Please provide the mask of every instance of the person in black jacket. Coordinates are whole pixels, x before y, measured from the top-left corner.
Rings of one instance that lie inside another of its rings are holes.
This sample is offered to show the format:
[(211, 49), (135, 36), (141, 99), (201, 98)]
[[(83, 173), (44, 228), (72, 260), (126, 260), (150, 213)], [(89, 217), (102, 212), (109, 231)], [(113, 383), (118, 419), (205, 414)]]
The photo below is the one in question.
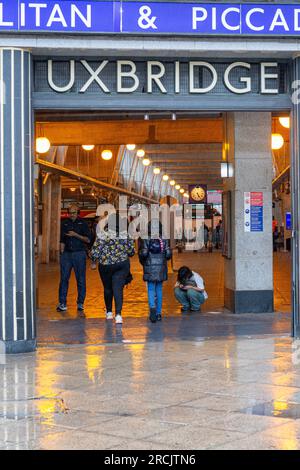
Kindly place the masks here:
[(156, 234), (157, 238), (151, 238), (151, 223), (149, 223), (148, 230), (148, 239), (142, 240), (139, 241), (139, 259), (143, 267), (144, 274), (143, 279), (147, 282), (149, 307), (150, 311), (150, 321), (154, 323), (162, 320), (163, 282), (168, 279), (168, 267), (167, 262), (172, 256), (172, 252), (170, 248), (168, 240), (164, 240), (161, 236), (162, 231), (161, 226), (158, 221), (152, 221), (152, 237), (155, 231), (155, 223), (158, 229)]
[(76, 278), (78, 294), (77, 301), (77, 310), (84, 317), (84, 303), (86, 295), (86, 269), (87, 247), (91, 240), (91, 234), (88, 225), (85, 220), (79, 217), (79, 207), (75, 204), (71, 204), (68, 209), (68, 218), (62, 221), (61, 226), (60, 251), (60, 268), (61, 274), (59, 290), (59, 304), (56, 311), (63, 312), (67, 311), (67, 294), (72, 270), (74, 270)]

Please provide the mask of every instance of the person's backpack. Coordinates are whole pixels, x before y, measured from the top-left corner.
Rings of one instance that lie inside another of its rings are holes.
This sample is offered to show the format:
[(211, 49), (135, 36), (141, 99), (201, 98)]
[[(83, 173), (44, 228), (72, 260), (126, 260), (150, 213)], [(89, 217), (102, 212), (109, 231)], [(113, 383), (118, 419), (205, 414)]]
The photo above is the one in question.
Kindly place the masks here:
[(161, 239), (151, 239), (149, 245), (149, 252), (153, 254), (158, 254), (163, 252), (165, 248), (164, 241)]

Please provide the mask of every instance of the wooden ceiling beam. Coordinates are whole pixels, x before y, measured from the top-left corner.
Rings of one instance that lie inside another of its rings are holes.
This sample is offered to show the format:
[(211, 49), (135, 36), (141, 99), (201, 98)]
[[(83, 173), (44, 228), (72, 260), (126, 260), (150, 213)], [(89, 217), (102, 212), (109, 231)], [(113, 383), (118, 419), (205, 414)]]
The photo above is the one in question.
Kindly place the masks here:
[(207, 181), (214, 182), (218, 183), (218, 184), (222, 182), (222, 179), (216, 178), (207, 178), (209, 177), (198, 175), (200, 176), (196, 176), (193, 178), (178, 178), (178, 184), (184, 183), (188, 182), (193, 183), (196, 181), (196, 182), (200, 179)]
[(222, 149), (222, 144), (220, 143), (215, 144), (215, 143), (195, 143), (191, 144), (179, 144), (171, 145), (173, 144), (167, 145), (167, 144), (163, 146), (159, 145), (152, 146), (146, 145), (144, 148), (148, 155), (155, 156), (155, 155), (172, 154), (172, 153), (179, 154), (203, 154), (203, 152), (215, 153), (219, 153)]
[(134, 143), (139, 145), (152, 144), (169, 144), (218, 143), (222, 143), (223, 139), (223, 121), (219, 118), (214, 119), (202, 119), (167, 121), (163, 120), (139, 121), (89, 121), (39, 122), (36, 123), (36, 133), (37, 137), (42, 135), (47, 137), (50, 141), (52, 145), (80, 145), (84, 144), (105, 145), (120, 145), (128, 143)]

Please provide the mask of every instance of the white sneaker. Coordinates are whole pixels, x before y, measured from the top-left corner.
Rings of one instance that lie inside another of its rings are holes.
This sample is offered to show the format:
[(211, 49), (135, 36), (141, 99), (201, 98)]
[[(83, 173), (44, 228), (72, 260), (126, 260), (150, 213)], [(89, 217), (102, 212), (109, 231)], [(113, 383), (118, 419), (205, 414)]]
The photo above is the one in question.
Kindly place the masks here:
[(111, 312), (106, 312), (106, 320), (113, 320), (113, 313)]
[(122, 316), (120, 315), (116, 315), (115, 319), (115, 323), (118, 324), (122, 324), (123, 322)]

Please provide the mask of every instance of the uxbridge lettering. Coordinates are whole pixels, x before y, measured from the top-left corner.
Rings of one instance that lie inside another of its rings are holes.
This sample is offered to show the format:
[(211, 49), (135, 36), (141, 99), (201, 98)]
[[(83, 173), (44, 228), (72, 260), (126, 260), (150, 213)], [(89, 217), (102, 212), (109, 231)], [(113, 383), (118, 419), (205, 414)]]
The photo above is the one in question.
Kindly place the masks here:
[[(184, 93), (199, 95), (213, 92), (220, 82), (231, 93), (239, 95), (255, 92), (263, 94), (279, 94), (279, 66), (277, 62), (264, 62), (253, 64), (249, 62), (239, 61), (226, 64), (225, 68), (203, 60), (194, 60), (187, 62), (175, 61), (166, 63), (156, 60), (143, 61), (143, 63), (130, 60), (112, 60), (104, 59), (97, 62), (84, 59), (64, 61), (64, 65), (62, 68), (62, 61), (50, 59), (47, 62), (47, 82), (51, 90), (57, 93), (64, 93), (72, 91), (76, 91), (81, 94), (88, 92), (109, 94), (114, 93), (122, 94), (143, 93), (179, 94)], [(253, 89), (254, 83), (259, 83), (259, 88)], [(41, 86), (38, 82), (37, 87)], [(86, 80), (83, 82), (82, 77)]]

